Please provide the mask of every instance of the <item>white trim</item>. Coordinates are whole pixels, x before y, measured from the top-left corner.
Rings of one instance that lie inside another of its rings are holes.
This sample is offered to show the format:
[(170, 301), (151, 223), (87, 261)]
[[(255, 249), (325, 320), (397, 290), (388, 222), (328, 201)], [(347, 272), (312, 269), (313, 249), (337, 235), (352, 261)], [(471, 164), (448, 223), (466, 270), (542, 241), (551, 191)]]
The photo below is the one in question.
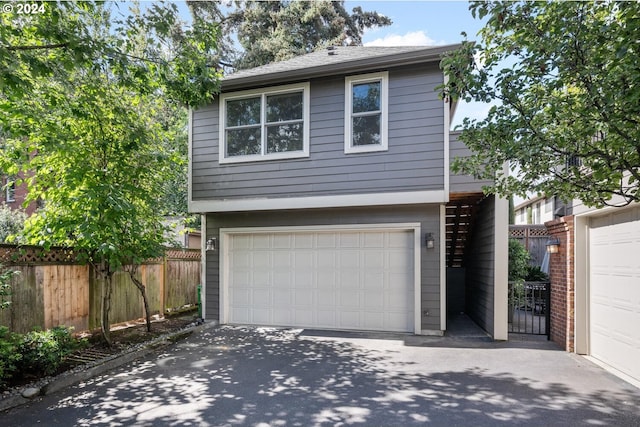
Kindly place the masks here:
[(238, 199), (189, 201), (189, 212), (223, 212), (269, 210), (298, 209), (344, 207), (394, 205), (413, 204), (445, 203), (447, 195), (443, 190), (424, 191), (354, 194), (325, 196), (277, 198), (249, 199)]
[(414, 334), (422, 334), (422, 298), (421, 275), (422, 239), (423, 232), (419, 223), (415, 223), (411, 227), (414, 231), (414, 311)]
[[(388, 103), (388, 81), (389, 79), (387, 70), (384, 72), (374, 73), (345, 77), (345, 109), (344, 132), (345, 141), (344, 152), (348, 154), (384, 151), (388, 151), (388, 112), (389, 108)], [(374, 145), (352, 146), (352, 85), (360, 83), (375, 82), (380, 80), (381, 88), (380, 101), (381, 127), (380, 131), (381, 145)]]
[(509, 204), (508, 199), (495, 196), (494, 247), (494, 327), (493, 336), (494, 340), (508, 340), (508, 242), (509, 230), (508, 226)]
[(313, 232), (364, 231), (368, 230), (383, 231), (413, 231), (414, 235), (414, 296), (418, 296), (414, 305), (414, 334), (422, 334), (420, 306), (421, 292), (421, 270), (420, 266), (421, 236), (421, 223), (375, 223), (373, 224), (348, 224), (332, 225), (298, 226), (254, 227), (220, 228), (220, 265), (219, 269), (220, 285), (220, 324), (228, 323), (229, 307), (228, 295), (229, 279), (228, 269), (229, 249), (229, 240), (232, 235), (244, 234)]
[(207, 253), (206, 249), (207, 231), (207, 227), (206, 214), (202, 214), (201, 217), (201, 260), (201, 278), (200, 282), (201, 288), (201, 304), (202, 318), (206, 320), (206, 279)]
[(193, 176), (192, 172), (193, 168), (193, 109), (189, 106), (188, 113), (188, 191), (188, 195), (187, 199), (189, 204), (190, 204), (193, 197)]
[(439, 239), (440, 245), (439, 249), (440, 255), (440, 318), (441, 330), (444, 331), (447, 329), (447, 287), (446, 264), (446, 204), (440, 204), (440, 216)]
[[(450, 162), (450, 113), (450, 105), (447, 101), (446, 96), (443, 100), (444, 108), (444, 175), (444, 189), (447, 196), (447, 202), (450, 189), (450, 171), (451, 167)], [(449, 80), (448, 74), (443, 73), (444, 85), (446, 86)]]
[(589, 294), (590, 280), (589, 246), (590, 242), (589, 237), (590, 215), (578, 215), (574, 217), (574, 351), (579, 354), (590, 354), (589, 326), (590, 322), (589, 315)]
[[(225, 93), (220, 95), (219, 100), (219, 152), (218, 160), (219, 164), (226, 164), (288, 159), (309, 157), (310, 133), (310, 82), (303, 83), (277, 86), (265, 89), (257, 89), (242, 91)], [(264, 153), (253, 155), (225, 157), (226, 147), (225, 129), (226, 117), (226, 101), (230, 100), (261, 96), (261, 144), (263, 152), (266, 145), (266, 97), (270, 95), (302, 91), (303, 96), (303, 147), (302, 151), (298, 151), (275, 153), (268, 154)]]

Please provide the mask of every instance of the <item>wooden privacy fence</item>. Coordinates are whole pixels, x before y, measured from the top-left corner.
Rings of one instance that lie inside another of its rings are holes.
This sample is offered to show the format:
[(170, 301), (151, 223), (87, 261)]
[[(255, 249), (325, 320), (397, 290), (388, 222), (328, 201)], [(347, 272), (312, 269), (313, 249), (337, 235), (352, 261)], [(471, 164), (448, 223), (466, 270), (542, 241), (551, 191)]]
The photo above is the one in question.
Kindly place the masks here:
[(532, 265), (541, 266), (546, 252), (546, 244), (549, 238), (546, 226), (541, 224), (539, 225), (509, 225), (509, 236), (521, 242), (528, 251), (531, 256), (531, 260), (530, 262)]
[[(72, 251), (67, 249), (54, 249), (48, 252), (38, 247), (21, 247), (0, 245), (0, 261), (4, 267), (21, 272), (13, 280), (10, 308), (0, 311), (0, 324), (15, 332), (27, 332), (36, 327), (46, 329), (60, 325), (73, 326), (77, 332), (99, 327), (103, 285), (102, 281), (96, 279), (91, 266), (78, 264)], [(200, 282), (201, 260), (200, 249), (168, 249), (162, 258), (151, 260), (139, 266), (136, 273), (146, 288), (151, 314), (160, 314), (186, 306), (197, 304), (197, 287)], [(141, 295), (126, 272), (116, 272), (114, 276), (110, 318), (113, 324), (134, 320), (144, 316), (144, 308)]]

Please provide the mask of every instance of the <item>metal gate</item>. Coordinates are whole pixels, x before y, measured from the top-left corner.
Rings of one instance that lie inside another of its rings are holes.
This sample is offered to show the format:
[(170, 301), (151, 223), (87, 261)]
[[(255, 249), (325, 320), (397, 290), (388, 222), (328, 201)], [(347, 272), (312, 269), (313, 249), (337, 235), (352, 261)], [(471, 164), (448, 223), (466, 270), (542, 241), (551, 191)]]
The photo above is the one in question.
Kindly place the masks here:
[(515, 333), (537, 335), (546, 335), (549, 340), (550, 334), (550, 282), (521, 282), (519, 283), (509, 282), (509, 305), (508, 309), (509, 333)]

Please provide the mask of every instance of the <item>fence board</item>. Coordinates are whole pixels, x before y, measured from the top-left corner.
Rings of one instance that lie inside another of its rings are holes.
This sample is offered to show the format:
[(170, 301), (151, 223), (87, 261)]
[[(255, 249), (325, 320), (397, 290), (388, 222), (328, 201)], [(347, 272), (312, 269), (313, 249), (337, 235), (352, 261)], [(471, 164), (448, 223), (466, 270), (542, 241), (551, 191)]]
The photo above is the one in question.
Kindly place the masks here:
[(165, 309), (174, 310), (189, 304), (197, 304), (197, 286), (200, 282), (201, 264), (199, 260), (187, 260), (169, 259), (166, 264), (167, 284), (165, 298)]
[(546, 252), (546, 243), (549, 238), (546, 227), (540, 224), (540, 225), (509, 225), (510, 238), (514, 238), (523, 244), (531, 256), (530, 265), (541, 266)]
[(44, 296), (45, 318), (44, 328), (49, 328), (59, 325), (74, 327), (76, 331), (88, 330), (89, 297), (89, 270), (88, 266), (74, 265), (47, 265), (34, 267), (42, 272)]
[[(0, 311), (0, 325), (4, 325), (16, 332), (28, 332), (35, 327), (48, 328), (59, 325), (73, 326), (77, 331), (98, 328), (100, 324), (102, 297), (102, 282), (95, 278), (93, 268), (86, 265), (80, 265), (72, 259), (70, 250), (60, 251), (58, 255), (42, 254), (36, 249), (30, 247), (26, 254), (24, 249), (2, 245), (0, 252), (7, 268), (21, 271), (20, 275), (14, 278), (10, 308)], [(196, 288), (200, 281), (200, 254), (198, 250), (168, 250), (165, 258), (148, 262), (138, 267), (138, 276), (146, 288), (151, 314), (163, 314), (166, 310), (197, 303)], [(120, 323), (144, 317), (144, 308), (142, 299), (137, 288), (132, 282), (127, 272), (116, 272), (113, 279), (112, 309), (110, 318), (113, 323)]]

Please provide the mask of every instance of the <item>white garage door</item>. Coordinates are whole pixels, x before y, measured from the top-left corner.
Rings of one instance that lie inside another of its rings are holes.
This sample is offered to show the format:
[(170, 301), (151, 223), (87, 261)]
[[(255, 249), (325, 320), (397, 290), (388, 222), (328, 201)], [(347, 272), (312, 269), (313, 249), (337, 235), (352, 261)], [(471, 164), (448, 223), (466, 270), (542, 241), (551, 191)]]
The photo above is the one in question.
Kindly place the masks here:
[(591, 355), (640, 382), (640, 207), (616, 212), (606, 216), (591, 219), (590, 242), (590, 349)]
[(414, 242), (413, 231), (370, 231), (265, 232), (250, 234), (230, 234), (227, 240), (228, 271), (226, 292), (222, 295), (223, 321), (230, 323), (328, 329), (394, 331), (414, 331), (414, 266), (413, 258)]

